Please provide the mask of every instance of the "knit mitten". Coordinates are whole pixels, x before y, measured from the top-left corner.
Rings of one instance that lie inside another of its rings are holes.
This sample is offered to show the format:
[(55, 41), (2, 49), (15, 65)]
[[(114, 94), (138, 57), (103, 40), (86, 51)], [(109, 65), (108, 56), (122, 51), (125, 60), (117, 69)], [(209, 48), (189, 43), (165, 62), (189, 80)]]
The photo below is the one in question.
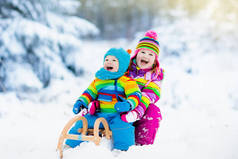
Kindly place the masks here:
[(122, 112), (126, 112), (131, 110), (131, 106), (129, 102), (125, 101), (126, 102), (117, 102), (114, 106), (114, 108), (117, 112), (121, 113)]
[(83, 104), (83, 102), (79, 100), (78, 99), (74, 105), (73, 110), (74, 114), (79, 114), (77, 113), (81, 112), (81, 109), (82, 111), (85, 107)]
[(132, 108), (130, 103), (125, 99), (119, 96), (118, 95), (119, 100), (114, 106), (114, 108), (117, 112), (122, 113), (123, 112), (127, 112), (131, 110)]
[(129, 123), (134, 122), (140, 119), (139, 116), (138, 112), (134, 110), (130, 111), (128, 113), (124, 114), (121, 115), (121, 120), (122, 120)]
[(93, 101), (89, 104), (88, 109), (88, 110), (90, 114), (90, 115), (94, 115), (96, 112), (97, 111), (99, 110), (99, 101), (95, 101), (97, 100)]

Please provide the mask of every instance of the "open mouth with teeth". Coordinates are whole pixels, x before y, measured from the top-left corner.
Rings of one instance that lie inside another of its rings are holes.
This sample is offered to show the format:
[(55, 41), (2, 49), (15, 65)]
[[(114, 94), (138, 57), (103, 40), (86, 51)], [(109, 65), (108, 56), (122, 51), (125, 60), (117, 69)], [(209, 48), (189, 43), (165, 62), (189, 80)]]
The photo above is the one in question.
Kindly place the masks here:
[(139, 62), (141, 62), (141, 64), (145, 65), (149, 63), (149, 61), (143, 59)]
[(112, 66), (108, 66), (107, 65), (106, 70), (111, 71), (113, 70), (113, 67)]

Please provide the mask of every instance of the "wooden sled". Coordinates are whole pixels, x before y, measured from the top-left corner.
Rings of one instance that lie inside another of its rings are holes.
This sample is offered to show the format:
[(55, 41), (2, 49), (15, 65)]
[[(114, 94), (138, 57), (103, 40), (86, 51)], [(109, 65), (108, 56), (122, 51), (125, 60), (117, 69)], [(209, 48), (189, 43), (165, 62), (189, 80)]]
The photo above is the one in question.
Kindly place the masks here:
[[(82, 116), (76, 116), (69, 121), (64, 128), (61, 133), (58, 141), (57, 150), (59, 151), (60, 159), (64, 158), (63, 157), (63, 148), (64, 140), (67, 139), (77, 140), (86, 141), (92, 141), (97, 145), (99, 145), (100, 142), (103, 136), (104, 136), (108, 139), (110, 139), (112, 135), (112, 133), (109, 129), (109, 127), (107, 122), (104, 117), (103, 119), (102, 117), (97, 119), (94, 124), (94, 129), (88, 129), (88, 123), (86, 118)], [(78, 135), (68, 134), (69, 129), (73, 126), (73, 124), (80, 120), (82, 120), (83, 124), (83, 128), (79, 129), (78, 132), (82, 134), (80, 135)], [(104, 127), (104, 129), (99, 129), (100, 123), (102, 123)]]

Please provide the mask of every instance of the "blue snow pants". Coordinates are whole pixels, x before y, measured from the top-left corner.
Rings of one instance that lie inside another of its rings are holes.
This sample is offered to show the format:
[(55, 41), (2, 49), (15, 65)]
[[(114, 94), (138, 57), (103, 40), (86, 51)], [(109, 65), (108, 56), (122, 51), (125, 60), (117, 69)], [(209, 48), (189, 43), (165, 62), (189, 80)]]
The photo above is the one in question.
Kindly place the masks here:
[[(88, 114), (84, 116), (88, 121), (88, 128), (93, 128), (95, 122), (97, 118), (103, 117), (106, 119), (109, 125), (109, 127), (112, 132), (113, 145), (113, 149), (126, 150), (128, 150), (130, 146), (134, 145), (135, 143), (135, 135), (134, 133), (135, 129), (133, 125), (125, 122), (121, 120), (120, 115), (119, 113), (102, 113), (100, 112), (93, 115)], [(78, 133), (78, 129), (83, 127), (82, 121), (80, 120), (81, 121), (77, 121), (74, 126), (70, 129), (69, 134), (74, 134), (79, 135), (82, 133)], [(66, 142), (66, 144), (73, 148), (79, 145), (79, 144), (84, 141), (78, 140), (73, 140), (67, 139)], [(100, 124), (100, 128), (103, 128), (103, 126), (104, 125)]]

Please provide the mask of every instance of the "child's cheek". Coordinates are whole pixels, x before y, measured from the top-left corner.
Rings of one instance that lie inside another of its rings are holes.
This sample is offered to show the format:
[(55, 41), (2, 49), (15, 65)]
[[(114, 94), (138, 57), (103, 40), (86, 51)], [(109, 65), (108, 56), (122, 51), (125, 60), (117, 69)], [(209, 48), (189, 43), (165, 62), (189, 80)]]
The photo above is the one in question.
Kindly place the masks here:
[(119, 68), (119, 64), (117, 62), (115, 65), (115, 72), (117, 72)]
[(140, 56), (137, 56), (136, 59), (136, 63), (138, 64), (140, 60)]

